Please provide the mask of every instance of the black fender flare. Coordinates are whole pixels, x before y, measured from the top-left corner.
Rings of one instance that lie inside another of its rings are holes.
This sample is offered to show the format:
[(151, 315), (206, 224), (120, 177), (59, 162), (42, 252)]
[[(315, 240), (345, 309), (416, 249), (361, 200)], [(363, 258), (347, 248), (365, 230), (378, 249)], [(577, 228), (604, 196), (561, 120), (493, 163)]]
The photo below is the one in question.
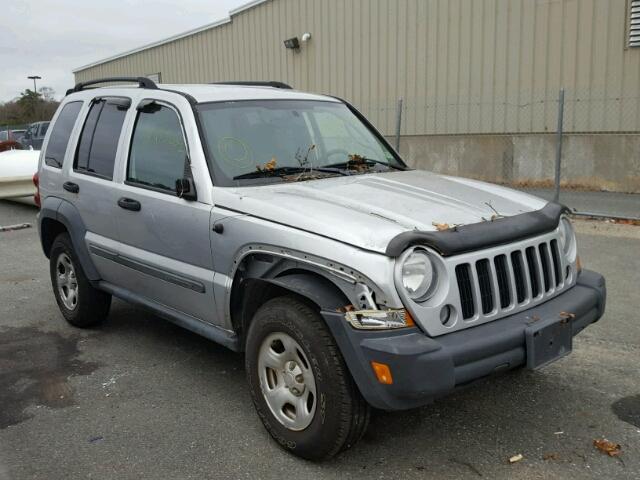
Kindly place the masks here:
[(44, 243), (43, 228), (43, 220), (48, 219), (56, 221), (64, 225), (71, 239), (76, 255), (80, 262), (85, 274), (90, 281), (96, 281), (100, 280), (100, 276), (91, 259), (88, 249), (84, 240), (87, 230), (85, 225), (77, 208), (68, 201), (55, 197), (47, 197), (42, 204), (38, 219), (38, 224), (42, 246), (46, 254), (46, 248)]
[(338, 286), (323, 276), (312, 273), (290, 273), (275, 278), (263, 280), (271, 284), (290, 291), (307, 299), (317, 305), (323, 310), (328, 310), (333, 311), (350, 303), (345, 294), (340, 290)]
[(240, 303), (241, 310), (236, 318), (240, 321), (234, 325), (234, 329), (244, 339), (240, 342), (243, 346), (248, 327), (255, 313), (264, 302), (281, 295), (292, 294), (300, 297), (318, 307), (319, 311), (334, 311), (351, 303), (339, 287), (324, 276), (311, 272), (303, 272), (299, 271), (288, 273), (284, 272), (280, 276), (272, 278), (249, 278), (244, 280), (241, 285), (243, 298)]

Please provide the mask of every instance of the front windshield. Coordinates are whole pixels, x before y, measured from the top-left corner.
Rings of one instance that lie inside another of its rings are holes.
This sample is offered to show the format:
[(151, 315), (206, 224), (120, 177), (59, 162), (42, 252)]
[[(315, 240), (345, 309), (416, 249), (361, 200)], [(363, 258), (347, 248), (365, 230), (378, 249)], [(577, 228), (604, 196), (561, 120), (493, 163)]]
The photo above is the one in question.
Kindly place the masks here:
[(215, 173), (216, 183), (223, 186), (239, 185), (248, 182), (252, 184), (311, 179), (326, 175), (353, 174), (387, 171), (406, 168), (383, 143), (342, 103), (322, 101), (276, 100), (259, 100), (200, 104), (197, 108), (204, 137)]

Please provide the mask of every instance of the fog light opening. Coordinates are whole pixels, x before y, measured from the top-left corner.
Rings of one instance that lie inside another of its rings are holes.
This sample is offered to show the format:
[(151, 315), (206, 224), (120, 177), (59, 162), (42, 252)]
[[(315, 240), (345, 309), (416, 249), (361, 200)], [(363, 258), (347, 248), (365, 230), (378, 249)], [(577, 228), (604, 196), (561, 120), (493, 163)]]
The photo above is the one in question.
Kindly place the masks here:
[(446, 305), (441, 308), (440, 313), (440, 320), (443, 326), (448, 327), (452, 327), (456, 323), (457, 317), (455, 309), (450, 305)]

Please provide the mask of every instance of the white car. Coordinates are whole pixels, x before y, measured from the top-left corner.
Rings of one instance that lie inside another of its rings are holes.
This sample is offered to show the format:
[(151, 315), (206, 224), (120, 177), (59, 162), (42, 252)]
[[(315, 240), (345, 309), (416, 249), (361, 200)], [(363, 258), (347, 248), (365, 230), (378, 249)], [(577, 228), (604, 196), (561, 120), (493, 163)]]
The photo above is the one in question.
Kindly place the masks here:
[(33, 182), (33, 177), (38, 168), (39, 151), (31, 150), (9, 150), (4, 152), (0, 152), (0, 199), (8, 199), (20, 201), (28, 203), (33, 203), (33, 195), (37, 192)]

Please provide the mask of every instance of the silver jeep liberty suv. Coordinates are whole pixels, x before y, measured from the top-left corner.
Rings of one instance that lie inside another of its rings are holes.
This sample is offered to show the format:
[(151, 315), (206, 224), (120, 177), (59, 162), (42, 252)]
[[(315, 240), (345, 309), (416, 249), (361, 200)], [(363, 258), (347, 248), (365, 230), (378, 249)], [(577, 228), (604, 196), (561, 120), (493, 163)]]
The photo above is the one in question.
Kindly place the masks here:
[[(336, 98), (295, 91), (278, 82), (243, 82), (203, 85), (157, 85), (147, 78), (110, 78), (76, 85), (62, 101), (44, 141), (37, 176), (40, 236), (45, 255), (49, 258), (53, 292), (63, 316), (75, 327), (89, 327), (106, 320), (112, 296), (141, 305), (176, 323), (244, 355), (248, 383), (258, 416), (280, 446), (307, 459), (325, 459), (356, 443), (367, 427), (371, 407), (393, 411), (416, 407), (492, 373), (522, 367), (537, 369), (571, 352), (573, 336), (603, 315), (606, 295), (603, 276), (581, 268), (574, 233), (564, 207), (513, 190), (476, 181), (409, 169), (387, 142), (353, 106)], [(86, 88), (95, 84), (127, 82), (120, 87)]]

